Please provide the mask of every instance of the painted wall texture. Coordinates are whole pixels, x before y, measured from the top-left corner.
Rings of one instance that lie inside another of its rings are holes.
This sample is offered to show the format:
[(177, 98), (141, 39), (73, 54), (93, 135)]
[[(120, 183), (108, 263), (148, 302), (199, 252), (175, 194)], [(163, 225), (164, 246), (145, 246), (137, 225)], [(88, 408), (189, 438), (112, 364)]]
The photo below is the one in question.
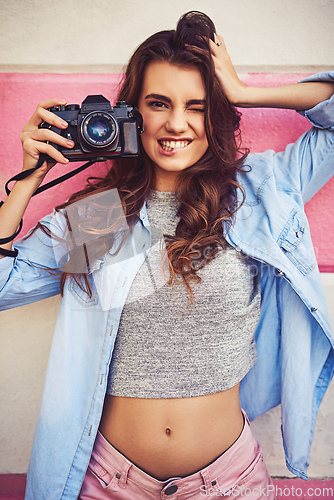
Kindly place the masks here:
[(334, 50), (332, 38), (334, 4), (332, 0), (171, 0), (167, 3), (163, 0), (78, 0), (0, 0), (0, 47), (0, 71), (75, 72), (119, 72), (136, 46), (155, 31), (174, 28), (177, 20), (182, 14), (190, 10), (204, 11), (213, 19), (219, 32), (223, 35), (231, 56), (238, 69), (243, 72), (256, 71), (309, 72), (318, 67), (327, 68), (334, 62)]
[[(219, 33), (223, 34), (233, 60), (245, 84), (266, 85), (294, 82), (306, 74), (334, 67), (334, 47), (332, 40), (334, 0), (208, 0), (204, 1), (172, 0), (167, 2), (148, 0), (102, 0), (93, 3), (88, 0), (15, 0), (11, 2), (0, 0), (0, 192), (8, 178), (18, 172), (21, 166), (20, 131), (40, 101), (53, 96), (64, 98), (70, 103), (80, 103), (89, 94), (101, 94), (114, 101), (121, 71), (132, 51), (141, 41), (155, 31), (173, 28), (180, 15), (188, 10), (196, 9), (206, 12), (214, 19)], [(0, 473), (26, 472), (42, 389), (47, 360), (60, 299), (56, 297), (30, 305), (0, 313), (0, 419)], [(257, 109), (243, 111), (243, 129), (244, 145), (256, 151), (272, 148), (278, 152), (308, 128), (308, 122), (294, 111)], [(334, 323), (334, 180), (331, 180), (306, 206), (333, 325)], [(334, 434), (332, 428), (334, 416), (334, 388), (333, 383), (325, 397), (319, 413), (311, 456), (310, 477), (334, 477)], [(285, 467), (280, 432), (280, 410), (278, 406), (252, 423), (255, 434), (262, 444), (270, 473), (275, 476), (292, 476)], [(33, 199), (24, 219), (24, 231), (85, 182), (85, 173)], [(74, 166), (55, 167), (49, 178), (55, 177)], [(88, 170), (102, 172), (106, 166), (102, 164)]]
[[(19, 136), (22, 128), (33, 112), (38, 102), (56, 96), (67, 99), (68, 103), (81, 103), (88, 94), (104, 94), (114, 105), (122, 74), (68, 74), (0, 73), (0, 95), (2, 123), (7, 125), (3, 130), (0, 140), (1, 147), (0, 152), (1, 165), (0, 174), (0, 194), (4, 197), (4, 183), (20, 170), (21, 152)], [(280, 152), (289, 143), (295, 141), (309, 126), (309, 122), (293, 110), (275, 110), (263, 109), (243, 109), (243, 144), (253, 152), (258, 152), (270, 148)], [(307, 204), (307, 213), (317, 254), (319, 267), (323, 271), (334, 272), (334, 241), (328, 238), (328, 234), (334, 234), (334, 204), (329, 202), (334, 198), (334, 178)], [(32, 200), (24, 220), (24, 232), (29, 229), (46, 213), (50, 212), (54, 206), (64, 201), (73, 192), (79, 189), (85, 182), (87, 175), (104, 169), (104, 164), (97, 167), (93, 166), (87, 171), (61, 185), (42, 193)], [(240, 74), (245, 84), (262, 86), (293, 83), (303, 78), (307, 74), (277, 74)], [(59, 165), (51, 171), (49, 180), (75, 168), (73, 163), (66, 167)], [(318, 213), (323, 214), (319, 221)]]

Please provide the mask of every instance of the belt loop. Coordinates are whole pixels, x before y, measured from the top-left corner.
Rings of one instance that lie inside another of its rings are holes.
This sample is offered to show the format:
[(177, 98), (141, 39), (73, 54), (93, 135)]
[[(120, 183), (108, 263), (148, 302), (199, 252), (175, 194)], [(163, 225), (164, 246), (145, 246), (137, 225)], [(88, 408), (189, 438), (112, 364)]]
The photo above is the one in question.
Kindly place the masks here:
[(204, 484), (205, 488), (204, 495), (211, 497), (212, 496), (222, 496), (221, 491), (218, 484), (216, 480), (212, 480), (210, 477), (210, 474), (207, 468), (206, 468), (200, 471)]
[(208, 470), (206, 468), (202, 470), (201, 469), (200, 473), (202, 477), (206, 490), (207, 491), (209, 492), (212, 485)]
[(125, 460), (123, 466), (120, 476), (119, 478), (116, 473), (116, 477), (119, 479), (118, 483), (121, 488), (125, 489), (127, 484), (127, 480), (129, 469), (131, 468), (132, 464), (132, 463)]

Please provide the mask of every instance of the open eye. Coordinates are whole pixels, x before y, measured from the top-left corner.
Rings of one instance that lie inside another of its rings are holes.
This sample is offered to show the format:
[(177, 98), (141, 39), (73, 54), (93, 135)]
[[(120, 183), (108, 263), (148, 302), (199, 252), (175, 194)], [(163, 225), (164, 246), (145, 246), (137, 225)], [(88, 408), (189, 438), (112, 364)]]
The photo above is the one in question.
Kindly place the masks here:
[(155, 108), (161, 109), (162, 108), (167, 108), (167, 104), (161, 101), (152, 101), (148, 103), (148, 106), (154, 109)]

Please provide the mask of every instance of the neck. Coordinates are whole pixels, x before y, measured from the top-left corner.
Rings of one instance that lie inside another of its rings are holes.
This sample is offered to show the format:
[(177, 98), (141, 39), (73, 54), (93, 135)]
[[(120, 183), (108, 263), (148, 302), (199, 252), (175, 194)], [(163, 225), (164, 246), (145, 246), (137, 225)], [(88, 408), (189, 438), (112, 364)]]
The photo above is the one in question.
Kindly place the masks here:
[(171, 172), (165, 171), (161, 170), (163, 171), (156, 172), (156, 180), (155, 184), (154, 189), (158, 191), (164, 191), (169, 192), (176, 191), (176, 184), (178, 173), (176, 172)]

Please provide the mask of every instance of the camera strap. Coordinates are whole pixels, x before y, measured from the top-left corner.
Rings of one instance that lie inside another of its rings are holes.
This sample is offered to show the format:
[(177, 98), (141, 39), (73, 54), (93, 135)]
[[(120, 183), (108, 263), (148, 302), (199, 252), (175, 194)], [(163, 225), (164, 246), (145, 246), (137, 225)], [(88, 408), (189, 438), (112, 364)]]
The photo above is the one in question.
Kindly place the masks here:
[[(67, 180), (99, 161), (103, 161), (101, 157), (90, 160), (84, 164), (70, 172), (67, 173), (39, 187), (32, 196), (34, 196)], [(23, 171), (15, 175), (8, 180), (5, 185), (5, 189), (7, 196), (10, 194), (9, 183), (19, 181), (25, 179), (43, 165), (49, 158), (46, 154), (40, 154), (36, 167)], [(141, 115), (137, 108), (133, 108), (131, 115), (137, 122), (139, 133), (143, 133), (143, 120)], [(5, 238), (0, 238), (0, 245), (8, 243), (18, 236), (22, 228), (23, 220), (22, 218), (19, 225), (15, 233), (9, 237)], [(12, 257), (16, 257), (18, 252), (16, 249), (12, 250), (6, 250), (0, 247), (0, 255), (3, 255)], [(4, 202), (0, 201), (0, 208)]]
[[(98, 161), (99, 160), (91, 160), (70, 172), (59, 177), (39, 187), (32, 196), (34, 196), (48, 189), (53, 187), (62, 182), (69, 179), (84, 170)], [(11, 182), (18, 181), (25, 179), (43, 165), (46, 160), (46, 155), (41, 154), (36, 167), (23, 171), (8, 180), (5, 185), (6, 194), (9, 195), (11, 191), (8, 186)]]
[[(55, 179), (39, 187), (32, 196), (34, 196), (72, 177), (98, 161), (96, 160), (90, 160), (84, 164), (74, 170)], [(11, 191), (8, 186), (10, 182), (15, 181), (19, 181), (25, 179), (35, 171), (42, 166), (47, 157), (46, 155), (41, 154), (36, 167), (23, 171), (18, 174), (14, 176), (6, 182), (5, 189), (8, 196)], [(8, 243), (16, 238), (20, 232), (22, 228), (23, 222), (22, 218), (17, 229), (14, 234), (6, 238), (0, 238), (0, 245)], [(0, 255), (2, 255), (15, 258), (18, 254), (18, 249), (11, 250), (7, 250), (0, 247)], [(0, 202), (0, 208), (3, 204), (3, 201)]]
[[(37, 189), (33, 195), (34, 196), (64, 181), (69, 179), (87, 168), (97, 162), (102, 160), (102, 158), (97, 158), (93, 160), (90, 160), (85, 164), (70, 172), (61, 176), (56, 179), (45, 184)], [(8, 186), (12, 182), (22, 180), (26, 178), (43, 165), (43, 163), (50, 158), (44, 154), (40, 154), (39, 159), (37, 164), (34, 168), (23, 171), (17, 174), (8, 180), (5, 185), (6, 194), (9, 195), (11, 191)], [(143, 124), (143, 119), (141, 114), (138, 109), (134, 107), (132, 111), (130, 116), (134, 118), (137, 122), (138, 128), (140, 134), (144, 131)]]

